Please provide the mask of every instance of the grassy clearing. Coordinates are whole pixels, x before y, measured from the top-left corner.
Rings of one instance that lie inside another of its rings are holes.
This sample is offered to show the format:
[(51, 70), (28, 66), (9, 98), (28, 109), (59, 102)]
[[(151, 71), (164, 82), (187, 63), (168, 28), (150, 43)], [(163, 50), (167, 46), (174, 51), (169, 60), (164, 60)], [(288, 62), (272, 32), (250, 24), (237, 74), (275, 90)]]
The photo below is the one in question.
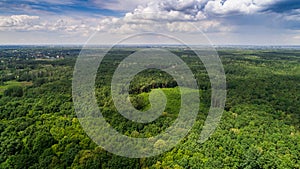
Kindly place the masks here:
[[(165, 111), (168, 113), (174, 114), (178, 114), (180, 109), (181, 103), (181, 95), (179, 86), (174, 88), (169, 88), (151, 89), (154, 90), (162, 90), (167, 98), (167, 103)], [(142, 93), (138, 95), (141, 96), (145, 99), (143, 99), (146, 103), (147, 104), (144, 108), (143, 111), (150, 109), (151, 107), (149, 100), (149, 93)], [(185, 88), (183, 86), (182, 90), (182, 94), (185, 95), (190, 95), (196, 92), (198, 92), (200, 96), (202, 92), (199, 92), (201, 91), (195, 89)]]

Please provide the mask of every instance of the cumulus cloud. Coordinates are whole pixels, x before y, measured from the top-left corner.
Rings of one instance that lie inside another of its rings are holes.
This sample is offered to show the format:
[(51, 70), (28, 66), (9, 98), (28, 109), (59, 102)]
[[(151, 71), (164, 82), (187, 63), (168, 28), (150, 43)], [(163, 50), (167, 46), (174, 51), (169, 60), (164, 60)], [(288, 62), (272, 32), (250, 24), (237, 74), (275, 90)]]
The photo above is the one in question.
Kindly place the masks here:
[(152, 1), (144, 5), (140, 5), (131, 12), (126, 13), (122, 21), (125, 22), (123, 26), (124, 30), (128, 30), (142, 29), (147, 32), (147, 27), (151, 31), (164, 30), (174, 32), (190, 32), (190, 33), (202, 31), (206, 32), (227, 31), (233, 29), (229, 26), (221, 23), (221, 21), (215, 18), (209, 18), (204, 10), (208, 0), (168, 0), (164, 1)]
[(34, 25), (35, 21), (36, 23), (38, 19), (39, 21), (39, 16), (20, 15), (19, 15), (14, 15), (10, 16), (0, 16), (0, 30), (1, 28), (4, 29), (14, 28), (17, 29), (25, 29), (33, 25)]
[[(110, 7), (110, 3), (116, 6), (138, 6), (131, 11), (125, 14), (123, 18), (111, 17), (94, 18), (90, 17), (82, 18), (67, 17), (41, 18), (38, 16), (21, 15), (3, 16), (0, 17), (0, 30), (38, 30), (55, 31), (71, 33), (78, 32), (84, 32), (84, 34), (88, 34), (88, 32), (97, 31), (120, 33), (128, 33), (140, 30), (145, 31), (155, 31), (161, 29), (165, 29), (171, 31), (178, 31), (183, 32), (196, 31), (195, 26), (186, 23), (191, 21), (198, 28), (203, 31), (219, 31), (227, 31), (231, 30), (230, 26), (224, 24), (221, 19), (209, 17), (210, 14), (224, 14), (233, 13), (233, 12), (250, 14), (263, 9), (268, 4), (273, 0), (242, 0), (238, 1), (234, 0), (168, 0), (164, 1), (154, 0), (146, 0), (140, 1), (126, 0), (122, 1), (118, 0), (108, 1), (101, 1), (93, 0), (93, 3), (106, 7)], [(72, 0), (69, 0), (63, 3), (72, 4)], [(51, 3), (61, 3), (55, 0)], [(26, 0), (29, 1), (34, 2), (37, 0)], [(48, 3), (49, 0), (42, 0)]]
[(81, 33), (79, 34), (88, 36), (92, 30), (96, 30), (96, 26), (89, 23), (95, 23), (98, 21), (96, 20), (90, 19), (88, 20), (69, 17), (46, 17), (48, 18), (43, 17), (26, 15), (13, 15), (11, 16), (0, 16), (0, 30), (3, 31), (43, 31), (47, 32), (68, 33)]
[[(131, 0), (114, 0), (104, 1), (90, 0), (101, 9), (105, 8), (117, 10), (130, 9), (130, 12), (124, 13), (124, 17), (115, 17), (101, 16), (99, 19), (89, 15), (81, 16), (73, 16), (43, 15), (39, 16), (33, 15), (22, 15), (0, 16), (0, 31), (13, 31), (52, 32), (67, 35), (75, 35), (88, 37), (96, 31), (115, 34), (128, 34), (142, 32), (175, 32), (194, 33), (200, 31), (212, 33), (221, 32), (225, 33), (234, 31), (236, 26), (229, 21), (230, 14), (243, 14), (252, 16), (261, 12), (269, 11), (270, 5), (282, 0), (167, 0), (163, 1), (159, 0), (139, 0), (135, 1)], [(291, 20), (298, 20), (300, 11), (294, 10), (293, 14), (283, 16), (278, 19)], [(66, 4), (71, 4), (74, 2), (70, 0), (63, 2)], [(51, 3), (60, 4), (60, 1), (55, 0)], [(46, 3), (50, 3), (50, 0), (42, 0)], [(26, 0), (34, 2), (37, 0)]]
[(147, 19), (161, 21), (195, 21), (203, 19), (207, 18), (206, 17), (202, 10), (201, 12), (202, 4), (204, 2), (197, 0), (169, 0), (165, 1), (153, 1), (144, 6), (142, 5), (141, 5), (134, 9), (134, 11), (126, 14), (125, 19), (126, 17), (129, 19), (133, 18), (140, 19)]
[(278, 4), (282, 4), (283, 0), (167, 0), (163, 1), (157, 0), (110, 0), (106, 1), (98, 0), (93, 0), (93, 3), (97, 5), (102, 8), (107, 8), (113, 10), (120, 10), (130, 12), (129, 16), (134, 15), (139, 15), (142, 13), (153, 13), (157, 14), (150, 17), (149, 14), (147, 19), (154, 19), (175, 20), (200, 20), (206, 18), (209, 14), (221, 15), (225, 15), (234, 13), (237, 14), (251, 14), (262, 11), (267, 10), (273, 10), (270, 8), (278, 8)]
[(90, 35), (96, 31), (119, 34), (124, 34), (149, 31), (158, 32), (167, 31), (176, 32), (196, 32), (200, 30), (209, 32), (210, 31), (218, 31), (218, 27), (220, 26), (220, 31), (229, 30), (229, 28), (223, 29), (227, 27), (217, 20), (208, 19), (201, 9), (203, 9), (206, 2), (206, 0), (168, 0), (163, 2), (153, 1), (143, 6), (141, 5), (136, 8), (131, 12), (126, 13), (124, 17), (103, 17), (99, 18), (87, 17), (78, 18), (62, 16), (63, 17), (54, 16), (44, 17), (24, 15), (0, 16), (0, 30), (44, 31), (73, 34), (78, 34), (86, 36)]
[(234, 0), (210, 0), (212, 1), (208, 1), (205, 7), (205, 11), (208, 13), (223, 15), (226, 14), (230, 14), (234, 13), (241, 14), (252, 14), (266, 9), (268, 5), (269, 5), (275, 2), (274, 0), (238, 0), (240, 1)]
[[(139, 28), (139, 24), (152, 24), (151, 29), (162, 27), (171, 31), (181, 31), (191, 32), (195, 31), (195, 27), (190, 24), (186, 24), (189, 22), (193, 23), (199, 29), (205, 32), (216, 32), (220, 31), (225, 32), (233, 30), (233, 26), (226, 24), (226, 16), (232, 14), (255, 14), (266, 10), (269, 5), (279, 1), (279, 0), (208, 0), (174, 0), (158, 1), (156, 0), (148, 2), (147, 1), (138, 6), (131, 12), (126, 13), (123, 19), (127, 23), (123, 26), (124, 30), (134, 30), (135, 28)], [(134, 25), (126, 25), (129, 23)]]
[(177, 22), (167, 23), (167, 27), (169, 31), (174, 32), (188, 32), (190, 33), (202, 31), (205, 32), (220, 32), (218, 31), (226, 32), (231, 30), (232, 29), (228, 26), (225, 26), (221, 23), (222, 22), (210, 20), (212, 21), (206, 20), (204, 20), (200, 22), (195, 22), (188, 24), (184, 22)]

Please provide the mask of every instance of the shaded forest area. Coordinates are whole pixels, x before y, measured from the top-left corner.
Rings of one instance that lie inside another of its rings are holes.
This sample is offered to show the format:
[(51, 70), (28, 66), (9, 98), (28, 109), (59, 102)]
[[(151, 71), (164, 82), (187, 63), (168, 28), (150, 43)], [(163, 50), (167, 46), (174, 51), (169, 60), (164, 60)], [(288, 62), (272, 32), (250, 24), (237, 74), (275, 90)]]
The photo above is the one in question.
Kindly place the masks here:
[[(210, 84), (208, 76), (202, 63), (192, 51), (180, 49), (169, 49), (187, 63), (197, 79), (201, 103), (197, 119), (191, 131), (178, 145), (168, 152), (151, 158), (132, 159), (114, 155), (97, 146), (85, 133), (76, 117), (72, 101), (72, 82), (73, 68), (80, 49), (66, 48), (10, 48), (0, 50), (0, 168), (91, 168), (158, 168), (273, 168), (300, 168), (300, 69), (300, 50), (281, 50), (219, 49), (218, 52), (223, 63), (227, 80), (227, 98), (224, 114), (214, 134), (203, 144), (197, 143), (210, 105)], [(132, 48), (113, 49), (105, 56), (98, 70), (99, 74), (96, 79), (95, 91), (100, 109), (107, 121), (118, 131), (128, 136), (135, 137), (150, 137), (162, 132), (176, 119), (180, 105), (180, 96), (176, 81), (168, 74), (159, 70), (149, 69), (138, 74), (130, 84), (130, 99), (135, 108), (143, 111), (149, 109), (149, 91), (158, 88), (162, 88), (168, 99), (166, 109), (158, 119), (148, 124), (142, 124), (131, 122), (118, 113), (113, 103), (110, 93), (110, 82), (114, 71), (122, 60), (136, 50)]]

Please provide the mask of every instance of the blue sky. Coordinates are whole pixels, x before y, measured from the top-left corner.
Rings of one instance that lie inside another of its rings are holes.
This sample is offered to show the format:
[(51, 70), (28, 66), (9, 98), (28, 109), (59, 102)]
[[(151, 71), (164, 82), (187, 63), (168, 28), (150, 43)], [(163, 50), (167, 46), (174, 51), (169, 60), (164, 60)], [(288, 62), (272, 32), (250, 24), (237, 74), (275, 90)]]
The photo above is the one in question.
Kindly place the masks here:
[(200, 34), (191, 24), (195, 26), (204, 33), (213, 44), (218, 45), (234, 44), (239, 45), (300, 45), (300, 1), (296, 0), (166, 0), (162, 1), (156, 0), (66, 0), (21, 0), (17, 1), (11, 0), (0, 0), (0, 44), (83, 44), (96, 32), (102, 33), (102, 43), (113, 43), (131, 34), (145, 31), (162, 32), (169, 32), (181, 34), (185, 34), (193, 40), (193, 34)]

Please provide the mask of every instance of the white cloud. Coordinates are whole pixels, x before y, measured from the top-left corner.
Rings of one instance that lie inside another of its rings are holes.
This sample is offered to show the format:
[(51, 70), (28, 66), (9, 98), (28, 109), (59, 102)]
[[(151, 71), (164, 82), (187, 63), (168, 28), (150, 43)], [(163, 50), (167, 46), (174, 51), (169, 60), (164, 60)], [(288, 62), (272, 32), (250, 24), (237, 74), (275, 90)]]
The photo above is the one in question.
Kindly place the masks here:
[(124, 32), (132, 32), (138, 30), (147, 31), (155, 31), (162, 32), (160, 31), (183, 32), (192, 33), (199, 32), (199, 30), (206, 32), (228, 31), (233, 29), (225, 24), (222, 24), (220, 20), (209, 18), (206, 15), (203, 11), (204, 7), (208, 0), (168, 0), (166, 1), (154, 1), (150, 2), (145, 5), (141, 5), (136, 8), (131, 12), (126, 13), (124, 18), (120, 20), (122, 25), (117, 31)]
[[(243, 13), (252, 13), (260, 9), (272, 0), (257, 1), (259, 0), (241, 0), (243, 1), (230, 0), (224, 1), (223, 6), (220, 0), (171, 0), (161, 1), (155, 0), (150, 2), (146, 0), (142, 2), (127, 0), (116, 4), (120, 5), (127, 2), (127, 5), (142, 4), (138, 6), (131, 12), (126, 13), (124, 17), (119, 18), (115, 17), (104, 17), (100, 18), (82, 17), (83, 18), (53, 16), (45, 18), (46, 17), (23, 15), (1, 16), (0, 19), (0, 30), (7, 30), (40, 31), (46, 31), (68, 33), (76, 33), (87, 36), (95, 31), (99, 31), (111, 33), (130, 33), (138, 31), (158, 31), (163, 30), (185, 32), (193, 32), (198, 31), (190, 24), (186, 23), (191, 22), (199, 29), (205, 32), (229, 31), (232, 30), (232, 26), (224, 25), (220, 19), (207, 16), (207, 13), (221, 14), (222, 13), (230, 13), (235, 11)], [(116, 1), (94, 1), (94, 3), (107, 5)], [(67, 3), (71, 3), (68, 0)], [(57, 3), (56, 1), (52, 3)]]
[(208, 1), (205, 7), (205, 12), (213, 14), (217, 14), (221, 15), (234, 13), (247, 14), (252, 14), (261, 10), (262, 10), (268, 5), (275, 2), (273, 1), (275, 0), (212, 0)]
[(281, 14), (281, 16), (284, 20), (289, 21), (300, 21), (300, 9), (294, 9), (296, 10), (292, 10), (291, 13), (287, 14)]
[(61, 17), (54, 16), (50, 17), (44, 17), (24, 15), (13, 15), (11, 16), (0, 16), (0, 30), (3, 31), (41, 31), (52, 32), (72, 34), (79, 34), (83, 35), (88, 36), (91, 32), (96, 30), (96, 25), (98, 21), (98, 19), (89, 18), (87, 19), (83, 18)]
[(194, 21), (201, 20), (206, 18), (205, 14), (201, 11), (201, 2), (198, 0), (169, 0), (167, 1), (153, 1), (149, 3), (146, 5), (141, 5), (134, 9), (132, 13), (127, 13), (125, 17), (132, 18), (145, 19), (161, 21)]
[(36, 31), (55, 32), (59, 34), (85, 36), (89, 36), (97, 31), (115, 34), (128, 34), (148, 31), (155, 32), (164, 32), (168, 31), (173, 32), (184, 32), (191, 33), (199, 31), (198, 29), (209, 32), (218, 31), (218, 27), (220, 27), (220, 31), (229, 30), (226, 26), (220, 26), (222, 22), (215, 20), (208, 20), (205, 15), (200, 9), (202, 7), (197, 3), (204, 3), (199, 0), (190, 0), (186, 1), (180, 0), (167, 0), (169, 1), (159, 2), (153, 1), (144, 6), (140, 6), (133, 10), (133, 12), (126, 13), (124, 17), (116, 18), (118, 17), (104, 17), (100, 18), (84, 17), (50, 16), (36, 16), (22, 15), (0, 16), (0, 30), (5, 31)]
[(220, 22), (216, 20), (201, 20), (203, 21), (189, 23), (183, 22), (176, 22), (168, 23), (166, 24), (169, 31), (174, 32), (183, 32), (190, 33), (205, 32), (207, 33), (212, 32), (228, 32), (232, 30), (233, 29), (229, 26), (226, 26)]
[(17, 28), (21, 29), (24, 28), (29, 27), (35, 23), (38, 19), (39, 21), (39, 16), (20, 15), (13, 15), (11, 16), (0, 16), (0, 29), (7, 28)]
[[(236, 19), (233, 23), (228, 16), (233, 13), (242, 14), (250, 14), (249, 17), (264, 10), (270, 4), (277, 0), (195, 0), (167, 0), (163, 1), (159, 0), (123, 0), (97, 1), (93, 1), (98, 7), (116, 10), (129, 11), (122, 17), (115, 17), (101, 16), (99, 19), (88, 15), (83, 16), (67, 15), (69, 16), (50, 15), (42, 14), (38, 16), (34, 15), (22, 15), (0, 16), (0, 31), (5, 32), (14, 32), (10, 34), (24, 32), (28, 34), (44, 33), (50, 35), (49, 39), (54, 39), (53, 34), (62, 37), (73, 37), (85, 39), (92, 35), (96, 31), (101, 32), (106, 39), (113, 39), (113, 36), (118, 37), (143, 32), (174, 33), (178, 32), (184, 34), (188, 34), (192, 38), (199, 30), (205, 33), (219, 35), (215, 38), (226, 37), (233, 38), (229, 35), (239, 35), (239, 37), (246, 37), (248, 38), (235, 39), (248, 41), (250, 37), (238, 34), (237, 30), (243, 26), (243, 22), (237, 24)], [(285, 15), (274, 14), (273, 20), (280, 24), (278, 20), (299, 21), (299, 15), (300, 11), (295, 11), (293, 14)], [(258, 25), (264, 26), (265, 23), (259, 23), (252, 29), (248, 25), (243, 29), (245, 34), (256, 29)], [(270, 29), (257, 29), (258, 31), (264, 32)], [(290, 39), (298, 40), (298, 35)], [(53, 1), (53, 3), (59, 4), (58, 0)], [(67, 0), (66, 4), (71, 3), (71, 0)], [(42, 0), (48, 3), (49, 0)], [(27, 0), (30, 1), (37, 1), (35, 0)]]

